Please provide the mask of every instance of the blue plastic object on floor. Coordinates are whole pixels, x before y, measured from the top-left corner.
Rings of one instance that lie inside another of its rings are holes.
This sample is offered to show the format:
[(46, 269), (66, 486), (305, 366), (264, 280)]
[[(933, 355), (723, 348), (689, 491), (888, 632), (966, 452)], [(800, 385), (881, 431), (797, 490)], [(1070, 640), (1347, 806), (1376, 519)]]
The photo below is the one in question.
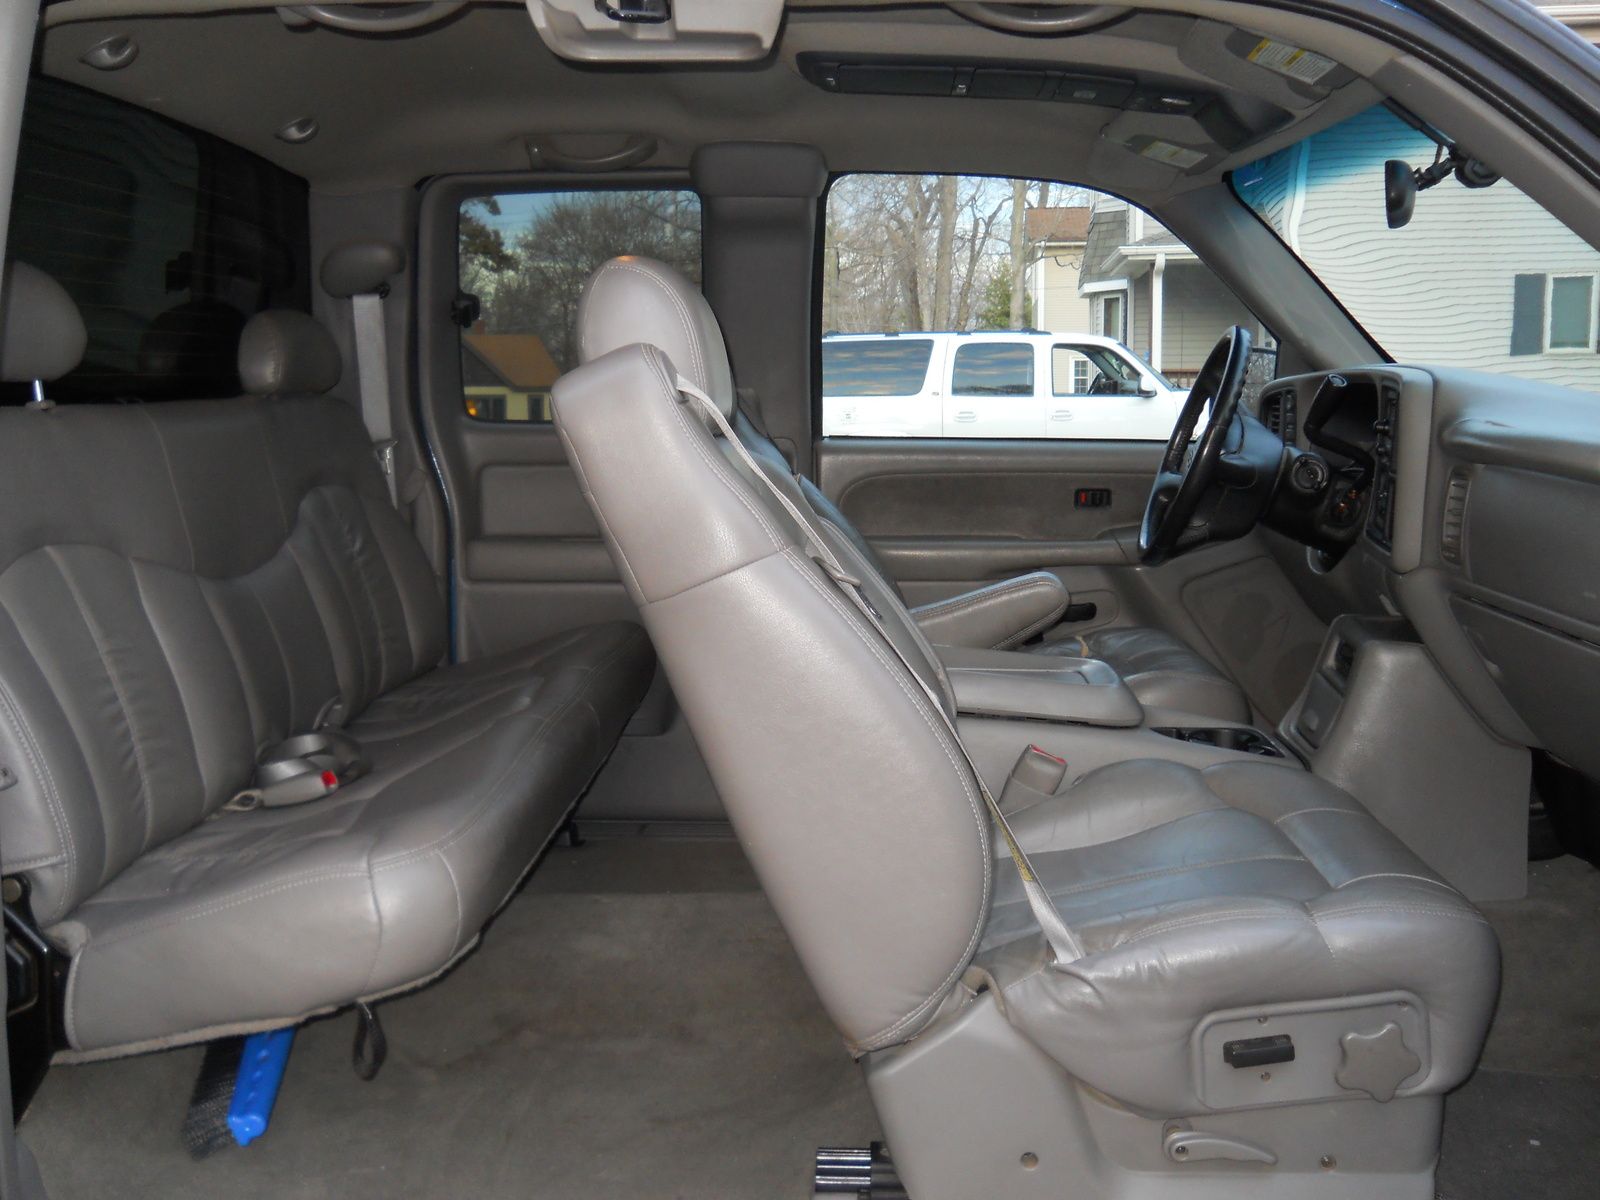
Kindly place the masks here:
[(295, 1033), (294, 1027), (249, 1036), (245, 1040), (233, 1097), (227, 1119), (228, 1127), (239, 1146), (246, 1146), (266, 1131), (283, 1076)]

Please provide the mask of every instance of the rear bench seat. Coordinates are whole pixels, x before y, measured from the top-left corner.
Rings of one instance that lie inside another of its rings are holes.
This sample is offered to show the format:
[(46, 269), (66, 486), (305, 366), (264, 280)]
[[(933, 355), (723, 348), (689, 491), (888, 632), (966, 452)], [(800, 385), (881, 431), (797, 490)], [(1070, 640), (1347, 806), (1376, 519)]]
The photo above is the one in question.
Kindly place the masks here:
[[(96, 1057), (275, 1026), (425, 982), (471, 948), (603, 763), (650, 681), (654, 659), (643, 631), (626, 622), (574, 630), (505, 656), (442, 668), (446, 622), (435, 579), (417, 542), (393, 510), (358, 413), (325, 393), (340, 376), (337, 348), (311, 317), (275, 312), (254, 317), (241, 339), (240, 370), (250, 396), (222, 401), (0, 409), (0, 761), (16, 780), (0, 792), (3, 873), (26, 878), (34, 919), (71, 957), (63, 1017), (69, 1057)], [(294, 807), (224, 812), (223, 805), (249, 783), (259, 751), (312, 727), (333, 702), (372, 762), (370, 773), (327, 797)], [(5, 380), (55, 378), (82, 354), (83, 327), (63, 290), (20, 264), (11, 276), (0, 360)]]

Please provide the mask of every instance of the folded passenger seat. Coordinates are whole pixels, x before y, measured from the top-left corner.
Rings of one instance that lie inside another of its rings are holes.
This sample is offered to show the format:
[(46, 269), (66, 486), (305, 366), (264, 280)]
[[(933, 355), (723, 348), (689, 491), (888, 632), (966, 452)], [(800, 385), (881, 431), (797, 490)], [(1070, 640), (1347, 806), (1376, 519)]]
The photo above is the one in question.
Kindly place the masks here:
[[(70, 957), (63, 1017), (68, 1056), (95, 1057), (280, 1025), (427, 981), (471, 948), (601, 767), (649, 684), (654, 660), (644, 632), (628, 622), (577, 629), (500, 657), (446, 667), (444, 605), (425, 555), (392, 505), (357, 411), (326, 393), (340, 376), (339, 354), (325, 331), (303, 314), (268, 312), (253, 318), (241, 340), (240, 372), (250, 395), (232, 400), (0, 409), (0, 468), (9, 499), (0, 520), (0, 767), (0, 847), (5, 875), (23, 881), (35, 921)], [(371, 768), (330, 795), (301, 804), (234, 812), (228, 802), (251, 785), (259, 755), (331, 717), (356, 741)], [(0, 371), (7, 381), (55, 377), (77, 360), (83, 330), (71, 302), (51, 279), (17, 264), (8, 282)]]

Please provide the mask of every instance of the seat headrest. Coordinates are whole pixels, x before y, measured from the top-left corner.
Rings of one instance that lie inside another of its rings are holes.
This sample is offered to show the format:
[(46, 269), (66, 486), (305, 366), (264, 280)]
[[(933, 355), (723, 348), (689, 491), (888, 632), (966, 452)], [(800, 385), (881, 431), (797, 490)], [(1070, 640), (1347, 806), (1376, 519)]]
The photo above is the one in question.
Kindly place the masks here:
[(8, 263), (0, 280), (0, 380), (11, 382), (53, 381), (73, 370), (81, 362), (87, 343), (86, 328), (76, 304), (60, 284), (44, 272), (22, 261)]
[(718, 321), (700, 290), (677, 270), (654, 259), (624, 255), (602, 264), (592, 275), (580, 302), (578, 313), (578, 344), (580, 361), (588, 362), (621, 347), (641, 343), (657, 346), (688, 381), (707, 393), (727, 417), (733, 415), (735, 396), (727, 351)]
[(362, 241), (347, 243), (335, 248), (324, 257), (319, 274), (321, 286), (330, 295), (340, 298), (379, 292), (387, 286), (388, 281), (405, 269), (406, 253), (398, 246), (388, 242)]
[(325, 393), (336, 385), (342, 373), (342, 362), (338, 348), (327, 330), (310, 315), (290, 310), (266, 310), (255, 315), (246, 323), (239, 340), (238, 373), (244, 389), (250, 394), (268, 396), (298, 393)]

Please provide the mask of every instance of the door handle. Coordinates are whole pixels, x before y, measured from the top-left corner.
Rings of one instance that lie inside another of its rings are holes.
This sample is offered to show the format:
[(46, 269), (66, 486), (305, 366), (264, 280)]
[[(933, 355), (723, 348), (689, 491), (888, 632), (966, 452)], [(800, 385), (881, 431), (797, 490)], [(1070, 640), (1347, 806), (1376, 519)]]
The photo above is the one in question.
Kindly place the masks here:
[(975, 411), (965, 410), (956, 413), (954, 419), (959, 422), (972, 422), (976, 420), (976, 415)]
[(1068, 409), (1056, 409), (1050, 415), (1050, 420), (1057, 421), (1070, 421), (1072, 418), (1072, 411)]

